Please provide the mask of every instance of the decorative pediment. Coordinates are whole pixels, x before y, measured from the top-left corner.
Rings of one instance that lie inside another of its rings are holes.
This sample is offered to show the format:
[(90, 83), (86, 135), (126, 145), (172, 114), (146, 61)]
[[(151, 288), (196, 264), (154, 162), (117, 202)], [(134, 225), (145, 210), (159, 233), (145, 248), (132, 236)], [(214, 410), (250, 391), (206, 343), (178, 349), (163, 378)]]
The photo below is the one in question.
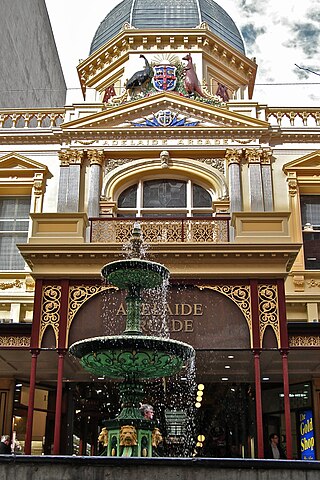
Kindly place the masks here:
[(243, 131), (266, 131), (269, 127), (269, 123), (231, 111), (226, 108), (203, 104), (191, 99), (181, 97), (175, 94), (166, 92), (155, 95), (104, 110), (61, 125), (63, 131), (76, 131), (91, 130), (96, 131), (125, 130), (125, 131), (144, 128), (177, 128), (209, 129), (220, 130), (224, 132), (233, 132), (239, 134)]
[(46, 166), (40, 163), (30, 159), (18, 153), (13, 152), (5, 155), (0, 158), (0, 177), (3, 177), (7, 175), (8, 171), (12, 173), (14, 170), (14, 175), (19, 176), (24, 176), (33, 177), (37, 173), (48, 173), (48, 170)]
[(319, 176), (320, 170), (320, 150), (318, 150), (300, 158), (296, 160), (290, 162), (284, 165), (283, 169), (286, 174), (290, 172), (296, 172), (297, 176), (306, 175), (318, 174)]

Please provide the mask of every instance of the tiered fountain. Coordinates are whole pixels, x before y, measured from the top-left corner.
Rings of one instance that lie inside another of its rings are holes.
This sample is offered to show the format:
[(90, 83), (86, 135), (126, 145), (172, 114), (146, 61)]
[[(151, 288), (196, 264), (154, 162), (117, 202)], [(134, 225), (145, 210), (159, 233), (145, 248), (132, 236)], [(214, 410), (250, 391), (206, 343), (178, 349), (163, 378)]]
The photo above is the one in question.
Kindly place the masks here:
[(127, 318), (125, 330), (122, 335), (114, 336), (105, 336), (90, 338), (74, 343), (70, 348), (71, 354), (80, 359), (83, 368), (95, 375), (113, 379), (120, 379), (120, 393), (122, 404), (122, 409), (120, 413), (115, 419), (106, 421), (105, 426), (108, 432), (107, 449), (107, 455), (114, 456), (152, 456), (152, 432), (155, 426), (154, 422), (143, 418), (139, 408), (144, 398), (144, 380), (149, 379), (156, 379), (177, 374), (182, 368), (193, 361), (195, 354), (193, 347), (182, 342), (156, 336), (143, 335), (141, 328), (140, 308), (142, 302), (141, 291), (145, 289), (156, 289), (169, 279), (169, 270), (163, 265), (143, 259), (142, 250), (143, 241), (139, 224), (135, 223), (130, 244), (129, 259), (112, 262), (104, 266), (101, 271), (103, 277), (106, 281), (122, 290), (126, 290)]

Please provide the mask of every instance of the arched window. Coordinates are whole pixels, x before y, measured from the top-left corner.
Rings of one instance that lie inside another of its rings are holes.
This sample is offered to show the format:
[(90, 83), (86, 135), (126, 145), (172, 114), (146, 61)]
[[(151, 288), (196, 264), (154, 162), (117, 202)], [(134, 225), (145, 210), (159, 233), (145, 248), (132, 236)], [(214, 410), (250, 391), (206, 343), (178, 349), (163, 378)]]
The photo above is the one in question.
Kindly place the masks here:
[(177, 179), (157, 179), (153, 180), (142, 181), (125, 189), (118, 197), (118, 202), (117, 215), (122, 217), (141, 216), (149, 217), (160, 216), (175, 216), (179, 217), (194, 216), (205, 216), (212, 215), (212, 198), (210, 193), (203, 187), (190, 181), (186, 181)]

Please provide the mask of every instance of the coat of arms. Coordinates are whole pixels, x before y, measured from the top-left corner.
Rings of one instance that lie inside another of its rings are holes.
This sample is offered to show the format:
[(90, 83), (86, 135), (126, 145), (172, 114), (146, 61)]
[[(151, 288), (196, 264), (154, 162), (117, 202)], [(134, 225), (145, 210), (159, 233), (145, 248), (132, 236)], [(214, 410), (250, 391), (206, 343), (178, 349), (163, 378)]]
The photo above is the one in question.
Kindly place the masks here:
[(152, 81), (153, 85), (157, 91), (171, 91), (175, 89), (177, 81), (176, 71), (176, 67), (172, 65), (168, 65), (162, 64), (164, 65), (157, 65), (153, 67), (154, 75)]

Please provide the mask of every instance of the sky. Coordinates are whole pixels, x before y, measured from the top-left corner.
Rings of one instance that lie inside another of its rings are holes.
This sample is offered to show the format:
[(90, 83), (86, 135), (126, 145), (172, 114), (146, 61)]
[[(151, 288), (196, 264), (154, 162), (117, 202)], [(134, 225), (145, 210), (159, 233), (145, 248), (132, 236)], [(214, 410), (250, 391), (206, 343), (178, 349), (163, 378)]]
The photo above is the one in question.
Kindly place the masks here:
[[(232, 17), (243, 36), (245, 44), (247, 57), (251, 58), (255, 57), (258, 65), (258, 70), (253, 100), (273, 106), (320, 106), (320, 0), (217, 0), (216, 2)], [(68, 89), (79, 89), (79, 83), (76, 68), (80, 60), (88, 58), (91, 43), (98, 26), (112, 8), (119, 4), (121, 0), (45, 0), (49, 15)]]

